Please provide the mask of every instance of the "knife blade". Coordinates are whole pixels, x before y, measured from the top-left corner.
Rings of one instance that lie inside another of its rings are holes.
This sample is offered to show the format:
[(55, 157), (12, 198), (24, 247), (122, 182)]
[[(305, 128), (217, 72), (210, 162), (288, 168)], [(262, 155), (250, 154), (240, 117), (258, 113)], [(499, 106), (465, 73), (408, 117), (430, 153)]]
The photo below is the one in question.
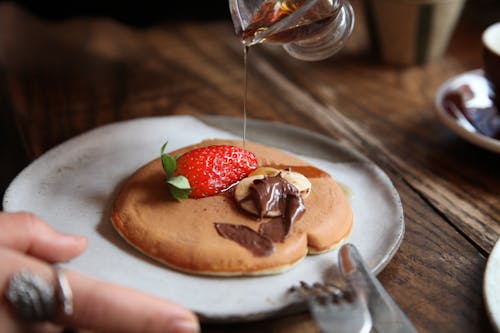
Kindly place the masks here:
[(417, 331), (410, 321), (379, 282), (363, 260), (357, 248), (352, 244), (344, 244), (339, 251), (339, 264), (341, 272), (344, 277), (354, 290), (360, 294), (365, 295), (372, 318), (373, 322), (373, 326), (377, 332), (392, 333), (417, 333)]

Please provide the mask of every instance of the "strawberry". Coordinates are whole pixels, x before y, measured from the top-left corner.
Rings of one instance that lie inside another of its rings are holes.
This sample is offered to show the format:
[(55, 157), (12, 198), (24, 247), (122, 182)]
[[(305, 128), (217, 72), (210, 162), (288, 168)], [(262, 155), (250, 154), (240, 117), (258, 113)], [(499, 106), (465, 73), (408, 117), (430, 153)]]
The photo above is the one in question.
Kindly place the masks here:
[(173, 157), (164, 153), (166, 143), (161, 150), (161, 156), (163, 168), (166, 174), (170, 192), (174, 198), (178, 199), (193, 198), (201, 198), (214, 195), (226, 189), (246, 176), (258, 166), (257, 159), (253, 153), (240, 147), (229, 145), (216, 145), (199, 148), (189, 151), (178, 157)]

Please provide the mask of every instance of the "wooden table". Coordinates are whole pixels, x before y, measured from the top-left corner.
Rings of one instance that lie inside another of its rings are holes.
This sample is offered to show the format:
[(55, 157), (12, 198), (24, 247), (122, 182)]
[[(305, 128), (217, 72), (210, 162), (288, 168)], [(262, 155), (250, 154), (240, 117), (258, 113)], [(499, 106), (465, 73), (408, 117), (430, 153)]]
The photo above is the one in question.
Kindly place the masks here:
[[(475, 1), (467, 7), (445, 56), (425, 65), (400, 68), (379, 63), (368, 49), (366, 28), (360, 19), (351, 39), (341, 53), (328, 60), (316, 63), (300, 62), (284, 54), (280, 47), (262, 45), (251, 50), (248, 107), (250, 117), (282, 122), (305, 128), (333, 138), (368, 157), (387, 173), (399, 191), (405, 211), (406, 234), (399, 251), (378, 278), (421, 332), (492, 332), (483, 304), (482, 279), (487, 257), (499, 235), (500, 179), (500, 155), (476, 147), (462, 140), (437, 121), (433, 101), (437, 89), (446, 79), (465, 71), (481, 67), (480, 32), (493, 21), (500, 7), (492, 1)], [(5, 190), (8, 183), (20, 169), (55, 145), (94, 127), (122, 120), (147, 116), (219, 114), (240, 117), (242, 113), (243, 62), (241, 45), (234, 35), (231, 22), (171, 22), (140, 29), (129, 27), (109, 19), (74, 19), (58, 22), (43, 21), (12, 5), (2, 4), (0, 8), (0, 42), (1, 190)], [(270, 319), (253, 323), (203, 326), (205, 332), (314, 332), (314, 324), (306, 313), (299, 316)], [(364, 12), (360, 1), (353, 1), (359, 15)]]

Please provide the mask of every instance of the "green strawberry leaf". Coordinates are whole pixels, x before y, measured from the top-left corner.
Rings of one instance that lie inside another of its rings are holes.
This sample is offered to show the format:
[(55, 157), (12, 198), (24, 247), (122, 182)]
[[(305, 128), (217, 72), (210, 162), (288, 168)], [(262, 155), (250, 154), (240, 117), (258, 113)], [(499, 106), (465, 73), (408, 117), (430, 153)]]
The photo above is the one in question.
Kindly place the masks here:
[(171, 194), (174, 198), (179, 200), (186, 199), (187, 199), (189, 195), (191, 192), (191, 188), (189, 182), (187, 178), (183, 176), (175, 176), (167, 179), (167, 183), (169, 186), (169, 190)]
[(169, 142), (167, 142), (161, 146), (161, 156), (162, 166), (166, 174), (167, 178), (171, 178), (173, 175), (176, 169), (176, 158), (169, 155), (164, 152), (167, 144)]
[(166, 175), (166, 182), (168, 185), (170, 193), (172, 197), (178, 200), (187, 199), (192, 191), (189, 181), (186, 177), (181, 175), (177, 176), (173, 176), (177, 167), (177, 159), (181, 156), (172, 156), (164, 152), (166, 148), (168, 141), (162, 145), (161, 150), (161, 160), (163, 169)]
[(191, 188), (188, 179), (184, 176), (176, 176), (169, 178), (167, 181), (167, 183), (177, 188), (182, 189), (186, 189), (190, 190)]

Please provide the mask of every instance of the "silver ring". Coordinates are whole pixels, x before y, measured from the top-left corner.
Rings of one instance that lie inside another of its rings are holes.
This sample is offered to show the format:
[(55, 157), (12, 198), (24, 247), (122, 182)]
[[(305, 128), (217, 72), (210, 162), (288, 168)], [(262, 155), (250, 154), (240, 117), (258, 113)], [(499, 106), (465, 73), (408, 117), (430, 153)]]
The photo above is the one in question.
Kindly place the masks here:
[(54, 268), (56, 275), (56, 279), (58, 287), (58, 298), (61, 305), (62, 303), (62, 309), (65, 315), (72, 315), (73, 311), (73, 297), (71, 288), (68, 281), (61, 268), (57, 264)]
[(60, 267), (54, 266), (56, 281), (56, 286), (51, 282), (45, 280), (36, 274), (30, 271), (22, 271), (14, 274), (9, 281), (5, 295), (17, 317), (23, 320), (31, 322), (37, 322), (51, 320), (55, 315), (60, 305), (62, 312), (67, 315), (71, 315), (73, 311), (72, 291), (68, 282)]

